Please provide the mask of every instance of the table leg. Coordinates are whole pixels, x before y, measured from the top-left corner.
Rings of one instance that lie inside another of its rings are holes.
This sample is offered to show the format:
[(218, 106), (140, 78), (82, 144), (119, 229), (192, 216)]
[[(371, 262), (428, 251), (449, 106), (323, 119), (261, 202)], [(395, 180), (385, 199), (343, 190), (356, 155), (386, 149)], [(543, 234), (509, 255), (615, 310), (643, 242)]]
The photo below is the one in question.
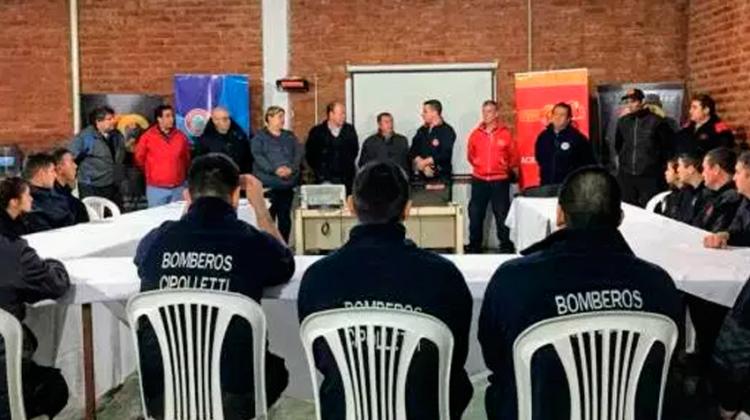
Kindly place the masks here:
[(96, 419), (96, 395), (95, 388), (94, 365), (93, 331), (92, 314), (92, 308), (90, 303), (82, 304), (82, 322), (83, 344), (84, 383), (85, 407), (85, 414), (84, 418), (87, 420), (92, 420)]

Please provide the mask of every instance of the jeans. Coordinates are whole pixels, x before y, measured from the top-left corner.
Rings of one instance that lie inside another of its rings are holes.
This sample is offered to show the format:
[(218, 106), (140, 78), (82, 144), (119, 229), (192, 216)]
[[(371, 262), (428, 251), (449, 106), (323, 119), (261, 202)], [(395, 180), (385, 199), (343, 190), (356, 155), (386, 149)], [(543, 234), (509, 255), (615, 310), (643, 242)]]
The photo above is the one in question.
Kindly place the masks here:
[(152, 186), (147, 186), (146, 191), (146, 195), (149, 208), (168, 204), (172, 202), (179, 201), (183, 199), (182, 193), (186, 187), (182, 186), (171, 188), (164, 188)]
[(291, 214), (294, 196), (294, 189), (272, 189), (266, 194), (271, 204), (269, 211), (272, 218), (277, 222), (280, 233), (286, 242), (288, 243), (292, 224), (291, 219)]
[(469, 221), (470, 239), (469, 248), (476, 251), (481, 250), (483, 243), (483, 236), (485, 215), (489, 203), (491, 202), (497, 228), (497, 234), (501, 250), (509, 250), (512, 246), (509, 237), (509, 230), (505, 224), (505, 220), (507, 216), (510, 206), (510, 183), (508, 180), (492, 181), (484, 181), (476, 178), (472, 178), (471, 189), (471, 196), (469, 204)]

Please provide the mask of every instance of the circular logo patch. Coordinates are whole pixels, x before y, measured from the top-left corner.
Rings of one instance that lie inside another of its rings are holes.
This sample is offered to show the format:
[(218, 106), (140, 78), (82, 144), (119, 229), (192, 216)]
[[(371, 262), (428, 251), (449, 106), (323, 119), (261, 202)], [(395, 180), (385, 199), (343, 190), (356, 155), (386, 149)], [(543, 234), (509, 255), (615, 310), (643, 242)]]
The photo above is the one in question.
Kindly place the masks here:
[(432, 140), (432, 146), (434, 147), (438, 147), (440, 143), (438, 139), (436, 138)]
[(185, 126), (187, 130), (190, 135), (196, 137), (200, 136), (203, 132), (210, 116), (209, 112), (207, 110), (199, 108), (194, 108), (187, 113), (185, 117)]
[(561, 147), (562, 150), (566, 151), (570, 149), (570, 143), (566, 142), (562, 142), (560, 147)]

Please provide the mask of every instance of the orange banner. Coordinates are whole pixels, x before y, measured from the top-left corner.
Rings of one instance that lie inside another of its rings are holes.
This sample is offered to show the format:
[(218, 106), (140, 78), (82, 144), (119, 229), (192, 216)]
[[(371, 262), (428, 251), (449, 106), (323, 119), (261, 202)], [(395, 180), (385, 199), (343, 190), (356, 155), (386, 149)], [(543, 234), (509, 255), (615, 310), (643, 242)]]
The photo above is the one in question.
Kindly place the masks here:
[(535, 158), (535, 144), (537, 137), (546, 127), (549, 123), (552, 109), (556, 103), (565, 102), (572, 106), (573, 112), (573, 122), (582, 133), (589, 138), (589, 110), (588, 69), (574, 69), (568, 70), (521, 73), (515, 75), (516, 138), (521, 159), (521, 171), (520, 188), (525, 189), (539, 185), (539, 170)]

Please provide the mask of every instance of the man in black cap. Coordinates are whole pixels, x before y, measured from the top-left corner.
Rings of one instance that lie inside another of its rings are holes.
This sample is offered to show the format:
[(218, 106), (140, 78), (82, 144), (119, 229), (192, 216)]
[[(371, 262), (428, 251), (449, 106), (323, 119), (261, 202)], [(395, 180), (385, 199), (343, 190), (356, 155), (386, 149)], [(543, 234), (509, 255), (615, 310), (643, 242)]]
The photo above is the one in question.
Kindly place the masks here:
[(615, 147), (618, 154), (619, 167), (618, 176), (622, 191), (622, 197), (625, 202), (643, 207), (651, 197), (666, 188), (662, 176), (662, 171), (669, 157), (673, 154), (672, 143), (673, 132), (664, 118), (660, 117), (644, 107), (645, 94), (641, 89), (631, 89), (622, 98), (629, 112), (618, 120), (616, 134)]

